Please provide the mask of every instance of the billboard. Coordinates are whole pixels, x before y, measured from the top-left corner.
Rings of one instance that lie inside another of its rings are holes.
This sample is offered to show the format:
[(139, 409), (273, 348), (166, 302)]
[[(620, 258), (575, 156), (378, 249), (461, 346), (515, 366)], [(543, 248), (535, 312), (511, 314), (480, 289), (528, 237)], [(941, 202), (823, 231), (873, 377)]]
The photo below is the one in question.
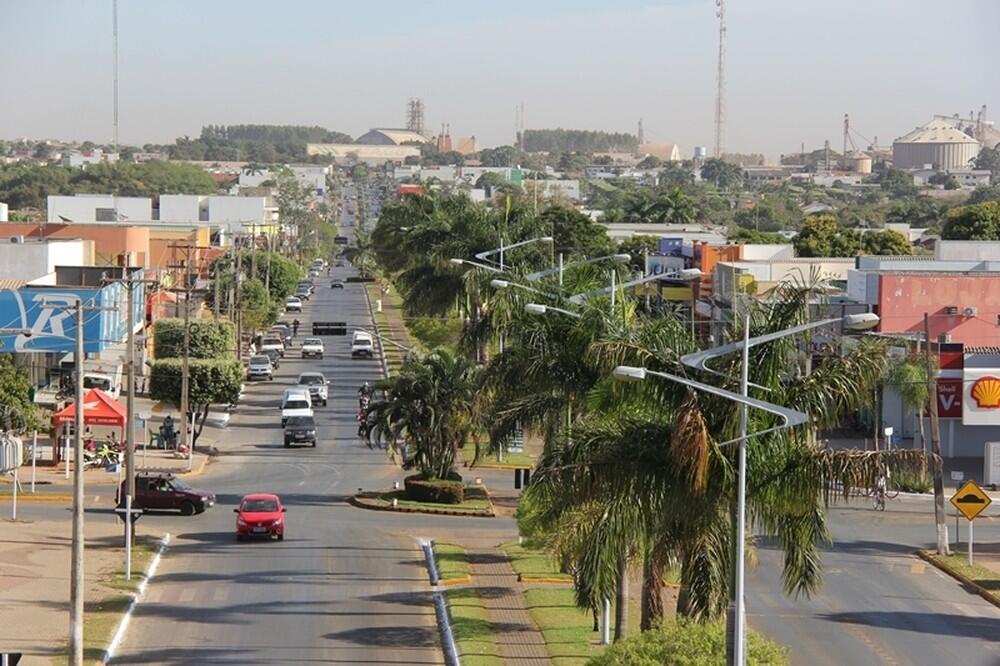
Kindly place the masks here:
[[(26, 286), (16, 290), (0, 289), (0, 328), (28, 329), (32, 334), (0, 334), (0, 352), (49, 352), (70, 353), (74, 351), (77, 329), (74, 305), (80, 299), (86, 308), (84, 312), (84, 350), (89, 353), (100, 352), (113, 343), (123, 340), (127, 331), (126, 297), (125, 288), (121, 283), (111, 283), (103, 287), (70, 287)], [(138, 324), (144, 320), (143, 284), (139, 283), (135, 289), (133, 320)]]
[(937, 381), (938, 415), (941, 418), (961, 418), (963, 414), (962, 404), (963, 384), (962, 380), (958, 379), (940, 379)]
[(683, 256), (684, 244), (684, 238), (660, 238), (659, 241), (658, 251), (660, 254), (672, 256)]

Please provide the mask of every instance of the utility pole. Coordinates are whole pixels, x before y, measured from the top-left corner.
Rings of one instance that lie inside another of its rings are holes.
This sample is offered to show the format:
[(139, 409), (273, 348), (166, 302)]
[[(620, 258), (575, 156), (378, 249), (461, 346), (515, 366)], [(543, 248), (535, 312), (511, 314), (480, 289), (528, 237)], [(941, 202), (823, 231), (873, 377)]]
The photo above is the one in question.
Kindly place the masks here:
[(74, 460), (73, 483), (74, 484), (72, 526), (70, 591), (70, 633), (69, 659), (71, 666), (82, 666), (84, 645), (83, 625), (84, 613), (84, 514), (83, 510), (84, 492), (83, 466), (84, 390), (84, 304), (80, 298), (75, 304), (76, 316), (75, 362), (76, 370), (75, 387)]
[(937, 554), (942, 555), (950, 555), (944, 500), (943, 477), (943, 470), (940, 446), (940, 428), (938, 412), (938, 402), (936, 372), (932, 363), (931, 350), (929, 313), (924, 313), (924, 330), (926, 341), (924, 348), (924, 356), (928, 378), (931, 448), (934, 459), (932, 467), (934, 493), (935, 499), (935, 515), (937, 546)]

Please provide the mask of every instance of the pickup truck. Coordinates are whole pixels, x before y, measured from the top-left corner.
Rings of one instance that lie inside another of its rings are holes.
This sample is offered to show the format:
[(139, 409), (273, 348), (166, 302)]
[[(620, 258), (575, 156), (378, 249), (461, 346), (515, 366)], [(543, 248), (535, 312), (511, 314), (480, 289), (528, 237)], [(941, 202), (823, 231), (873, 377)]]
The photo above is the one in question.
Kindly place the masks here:
[(268, 335), (262, 338), (259, 351), (262, 353), (272, 350), (277, 351), (280, 356), (284, 358), (285, 352), (285, 345), (279, 336), (275, 335)]
[(307, 389), (287, 389), (282, 403), (281, 418), (281, 425), (284, 428), (290, 418), (298, 416), (306, 416), (313, 417), (312, 403)]

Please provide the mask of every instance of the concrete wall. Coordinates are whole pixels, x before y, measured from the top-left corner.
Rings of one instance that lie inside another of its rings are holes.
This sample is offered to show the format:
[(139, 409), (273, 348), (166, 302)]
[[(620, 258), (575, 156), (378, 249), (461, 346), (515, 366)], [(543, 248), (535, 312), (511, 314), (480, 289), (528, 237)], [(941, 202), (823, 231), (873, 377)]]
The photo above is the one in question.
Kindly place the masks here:
[(934, 254), (936, 260), (947, 260), (995, 261), (1000, 260), (1000, 242), (994, 241), (950, 241), (940, 240), (935, 243)]
[(794, 250), (794, 246), (790, 244), (746, 244), (740, 246), (742, 249), (740, 258), (745, 261), (763, 261), (795, 258)]
[(265, 205), (266, 199), (262, 197), (242, 197), (212, 196), (208, 198), (209, 222), (222, 225), (234, 230), (241, 230), (243, 222), (249, 223), (256, 222), (259, 226), (265, 222)]
[[(922, 332), (924, 328), (923, 315), (929, 313), (932, 339), (944, 333), (951, 334), (951, 342), (977, 346), (1000, 346), (1000, 327), (997, 322), (1000, 311), (1000, 278), (992, 276), (956, 275), (902, 275), (882, 274), (880, 279), (878, 313), (881, 319), (879, 330), (883, 332)], [(948, 315), (945, 309), (950, 306), (958, 307), (958, 315)], [(974, 316), (966, 316), (963, 310), (968, 307), (977, 308)]]
[(186, 195), (173, 194), (169, 195), (161, 195), (159, 202), (159, 221), (180, 221), (191, 222), (201, 220), (200, 211), (203, 200), (207, 197), (196, 195)]
[(12, 243), (7, 237), (0, 237), (0, 279), (15, 279), (29, 281), (34, 280), (53, 272), (57, 265), (93, 265), (94, 253), (94, 245), (92, 241), (78, 240), (55, 240), (41, 241), (28, 239), (22, 243)]
[[(60, 222), (62, 217), (75, 222), (97, 222), (97, 209), (117, 210), (124, 222), (147, 221), (152, 220), (152, 200), (148, 198), (136, 197), (113, 197), (109, 195), (92, 195), (83, 194), (72, 196), (49, 195), (47, 199), (47, 221), (52, 222)], [(110, 218), (106, 221), (116, 221)]]

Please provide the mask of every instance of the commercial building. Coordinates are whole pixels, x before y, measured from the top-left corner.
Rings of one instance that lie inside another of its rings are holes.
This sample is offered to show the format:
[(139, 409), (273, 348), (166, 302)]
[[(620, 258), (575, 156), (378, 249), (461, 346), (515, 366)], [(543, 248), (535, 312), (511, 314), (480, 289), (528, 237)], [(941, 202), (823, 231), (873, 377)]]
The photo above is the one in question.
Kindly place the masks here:
[(85, 265), (89, 266), (94, 264), (94, 242), (80, 239), (42, 239), (21, 235), (7, 237), (2, 234), (6, 230), (0, 225), (0, 280), (28, 282), (41, 279), (55, 272), (56, 266), (63, 265)]
[(105, 163), (113, 163), (118, 161), (119, 157), (118, 153), (107, 153), (98, 148), (89, 151), (71, 150), (62, 152), (62, 161), (64, 166), (73, 167), (82, 167), (94, 164)]
[(218, 229), (223, 229), (229, 232), (242, 232), (245, 227), (257, 226), (263, 228), (269, 221), (266, 209), (267, 201), (265, 197), (253, 197), (214, 195), (161, 195), (158, 220), (162, 222), (193, 223), (202, 222)]
[(358, 137), (354, 144), (371, 145), (400, 146), (407, 143), (414, 143), (421, 144), (430, 143), (431, 139), (415, 131), (409, 129), (387, 128), (375, 128)]
[(47, 222), (124, 222), (132, 220), (153, 220), (152, 200), (147, 197), (123, 197), (106, 194), (78, 194), (76, 195), (48, 195), (47, 200)]

